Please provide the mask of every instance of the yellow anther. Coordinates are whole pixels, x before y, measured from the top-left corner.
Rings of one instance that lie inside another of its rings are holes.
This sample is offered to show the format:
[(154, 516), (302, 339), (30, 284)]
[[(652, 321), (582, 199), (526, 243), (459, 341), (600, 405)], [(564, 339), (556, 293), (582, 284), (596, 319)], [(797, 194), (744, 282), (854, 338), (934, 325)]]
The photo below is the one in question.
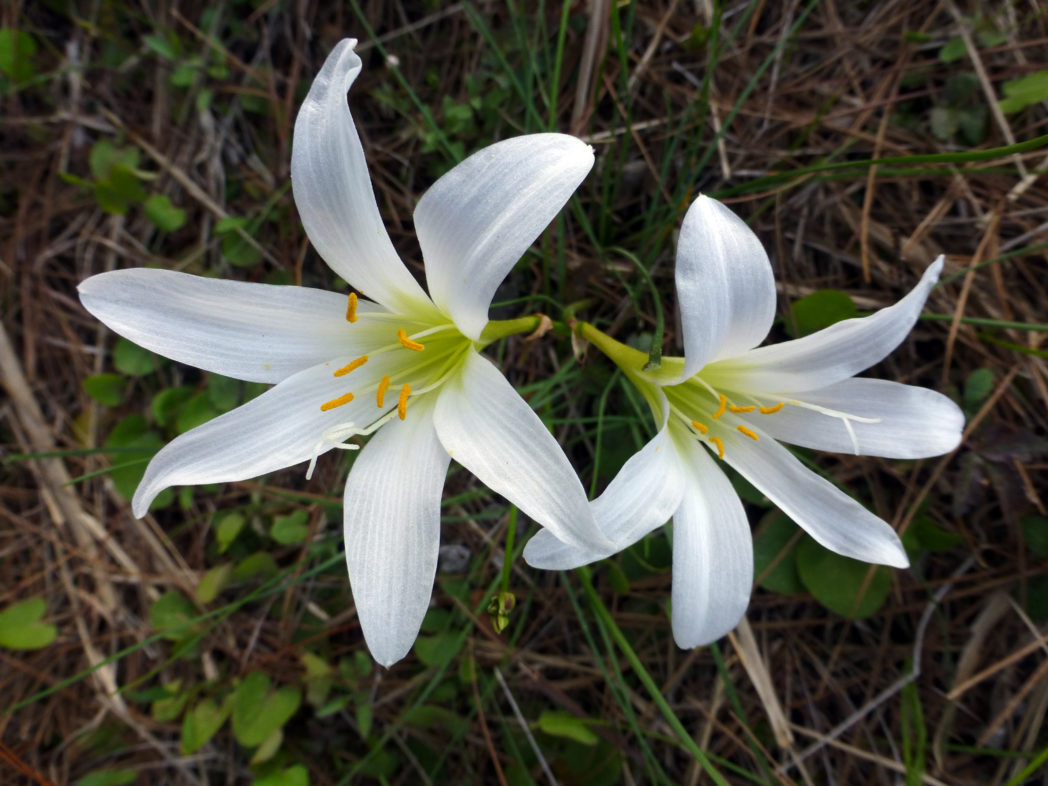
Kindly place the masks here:
[(734, 413), (743, 413), (750, 412), (756, 409), (756, 405), (750, 405), (742, 406), (728, 404), (728, 410)]
[(784, 406), (784, 402), (780, 402), (770, 407), (760, 406), (758, 411), (762, 414), (773, 414), (781, 410)]
[(725, 395), (721, 394), (719, 397), (720, 401), (718, 410), (712, 415), (712, 419), (719, 419), (723, 415), (726, 410), (727, 406), (727, 400)]
[(410, 394), (410, 384), (404, 384), (401, 389), (398, 402), (397, 408), (399, 419), (404, 420), (406, 416), (406, 410), (408, 398)]
[(724, 447), (723, 443), (721, 439), (717, 437), (710, 437), (709, 440), (712, 443), (717, 447), (718, 453), (718, 458), (723, 460), (724, 456)]
[(702, 434), (704, 435), (708, 433), (709, 429), (708, 427), (699, 421), (695, 420), (691, 421), (691, 425)]
[(333, 377), (341, 377), (364, 365), (368, 360), (368, 355), (363, 355), (333, 373)]
[(351, 402), (354, 398), (354, 393), (347, 393), (339, 397), (329, 401), (321, 405), (321, 411), (327, 411)]
[(737, 425), (737, 430), (741, 433), (755, 441), (760, 440), (757, 434), (745, 426), (741, 425)]
[(354, 323), (358, 318), (356, 313), (358, 298), (356, 293), (350, 293), (348, 297), (348, 301), (346, 315), (346, 320), (351, 323)]
[(385, 394), (391, 384), (389, 376), (383, 376), (379, 384), (376, 394), (376, 401), (379, 408), (383, 408)]
[(423, 344), (414, 341), (409, 338), (404, 329), (398, 329), (397, 334), (398, 341), (407, 349), (415, 351), (421, 351), (425, 348)]

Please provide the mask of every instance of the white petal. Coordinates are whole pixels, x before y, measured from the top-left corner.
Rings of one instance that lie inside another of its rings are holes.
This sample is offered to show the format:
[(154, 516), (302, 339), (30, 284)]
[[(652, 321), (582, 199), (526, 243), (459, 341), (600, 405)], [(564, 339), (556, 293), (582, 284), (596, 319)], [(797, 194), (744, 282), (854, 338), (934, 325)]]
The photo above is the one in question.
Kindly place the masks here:
[(490, 488), (505, 497), (522, 511), (562, 540), (582, 548), (614, 548), (612, 544), (600, 533), (580, 481), (560, 447), (541, 421), (498, 370), (487, 360), (474, 352), (469, 352), (459, 375), (447, 381), (440, 391), (434, 418), (438, 436), (450, 455)]
[(845, 320), (809, 336), (787, 342), (761, 347), (710, 370), (712, 375), (732, 374), (740, 389), (770, 392), (799, 392), (825, 387), (855, 375), (883, 359), (903, 341), (919, 316), (930, 291), (938, 279), (945, 259), (940, 256), (925, 272), (917, 286), (900, 301), (867, 317)]
[(944, 395), (928, 389), (884, 380), (859, 378), (844, 380), (833, 385), (804, 393), (800, 398), (806, 403), (867, 419), (880, 419), (876, 424), (849, 420), (855, 439), (854, 444), (843, 419), (789, 404), (776, 414), (756, 418), (763, 429), (776, 439), (806, 447), (842, 453), (855, 453), (855, 443), (860, 455), (913, 459), (946, 454), (958, 446), (964, 424), (964, 415), (957, 405)]
[(524, 559), (535, 568), (565, 570), (599, 560), (631, 545), (667, 521), (678, 507), (685, 488), (684, 463), (665, 428), (626, 462), (602, 494), (590, 504), (600, 530), (616, 545), (613, 550), (580, 549), (558, 540), (549, 530), (543, 529), (528, 542), (524, 550)]
[(133, 499), (133, 513), (139, 517), (144, 515), (155, 496), (167, 487), (244, 480), (305, 461), (331, 447), (333, 440), (325, 439), (325, 432), (350, 420), (364, 428), (384, 413), (377, 407), (373, 395), (359, 395), (354, 401), (326, 412), (320, 410), (320, 405), (345, 393), (364, 388), (383, 372), (382, 359), (374, 360), (346, 377), (333, 378), (333, 371), (348, 361), (350, 357), (318, 365), (289, 377), (261, 395), (239, 407), (181, 435), (159, 451), (150, 462)]
[(356, 39), (344, 39), (332, 51), (314, 81), (296, 119), (294, 128), (291, 170), (294, 199), (307, 234), (319, 254), (336, 273), (369, 298), (401, 313), (432, 309), (427, 297), (397, 255), (383, 225), (375, 200), (363, 151), (347, 102), (347, 91), (360, 72), (361, 60), (354, 51)]
[(414, 213), (414, 222), (424, 259), (429, 290), (434, 302), (456, 323), (460, 331), (476, 341), (488, 320), (487, 312), (495, 290), (522, 255), (563, 206), (593, 165), (593, 150), (579, 139), (561, 134), (545, 133), (511, 138), (481, 149), (440, 178), (421, 198)]
[[(243, 380), (273, 383), (331, 358), (358, 351), (362, 353), (376, 342), (375, 330), (361, 322), (352, 325), (345, 320), (346, 297), (337, 293), (301, 287), (267, 285), (206, 278), (165, 270), (138, 268), (101, 273), (84, 280), (77, 289), (86, 309), (115, 332), (152, 351), (182, 363)], [(381, 310), (373, 304), (360, 302), (359, 313)]]
[(770, 261), (758, 238), (742, 219), (719, 201), (700, 195), (689, 209), (683, 222), (678, 243), (675, 276), (685, 350), (685, 372), (681, 379), (690, 377), (709, 362), (738, 355), (758, 345), (768, 334), (775, 316), (776, 293)]
[(429, 605), (437, 563), (440, 534), (440, 504), (449, 458), (436, 436), (432, 420), (432, 395), (414, 404), (404, 422), (394, 418), (372, 437), (352, 466), (344, 494), (344, 523), (347, 565), (356, 610), (368, 648), (378, 662), (387, 667), (400, 659), (410, 650)]
[(676, 644), (687, 649), (711, 643), (731, 631), (743, 616), (749, 602), (753, 578), (753, 560), (752, 537), (743, 505), (728, 479), (705, 450), (693, 440), (686, 446), (693, 470), (680, 505), (673, 518), (672, 627)]
[(725, 439), (725, 460), (823, 546), (840, 554), (867, 562), (906, 568), (909, 563), (901, 542), (892, 527), (828, 481), (807, 468), (785, 448), (758, 428), (750, 425), (760, 438), (758, 442), (734, 433)]

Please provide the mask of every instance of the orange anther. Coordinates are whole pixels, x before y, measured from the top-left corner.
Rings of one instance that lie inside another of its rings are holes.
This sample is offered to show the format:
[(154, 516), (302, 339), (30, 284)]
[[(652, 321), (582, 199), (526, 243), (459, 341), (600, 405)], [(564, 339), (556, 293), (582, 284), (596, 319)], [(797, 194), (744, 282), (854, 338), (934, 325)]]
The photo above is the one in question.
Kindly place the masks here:
[(348, 301), (346, 315), (346, 320), (351, 323), (354, 323), (358, 318), (356, 312), (358, 300), (357, 294), (351, 292), (348, 297)]
[(388, 375), (382, 378), (379, 384), (376, 394), (376, 400), (378, 408), (382, 408), (384, 404), (384, 397), (386, 392), (390, 386), (390, 379)]
[(363, 355), (341, 368), (334, 372), (333, 376), (338, 377), (343, 376), (364, 365), (368, 360), (368, 355)]
[(354, 393), (347, 393), (321, 405), (321, 411), (327, 411), (351, 402), (354, 398)]
[(410, 394), (410, 384), (404, 384), (401, 389), (397, 408), (399, 419), (404, 420), (406, 416), (406, 410), (408, 398)]

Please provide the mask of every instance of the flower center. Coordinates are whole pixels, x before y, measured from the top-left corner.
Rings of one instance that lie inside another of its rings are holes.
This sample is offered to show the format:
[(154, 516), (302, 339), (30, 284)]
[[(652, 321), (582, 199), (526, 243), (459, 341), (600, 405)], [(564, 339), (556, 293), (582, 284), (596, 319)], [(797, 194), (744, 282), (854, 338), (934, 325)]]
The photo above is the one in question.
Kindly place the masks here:
[[(404, 421), (407, 417), (409, 399), (429, 392), (439, 387), (455, 371), (472, 343), (452, 323), (426, 324), (412, 319), (408, 316), (382, 312), (357, 312), (358, 299), (356, 293), (350, 293), (345, 317), (349, 323), (368, 322), (389, 323), (389, 340), (332, 372), (334, 378), (346, 378), (348, 391), (319, 405), (321, 411), (326, 412), (345, 406), (361, 396), (374, 396), (375, 412), (359, 421), (347, 420), (325, 430), (315, 448), (307, 472), (307, 479), (312, 475), (318, 455), (331, 447), (352, 450), (358, 449), (360, 445), (344, 443), (349, 437), (370, 435), (395, 416)], [(361, 376), (358, 370), (370, 363), (379, 363), (381, 368)], [(392, 389), (397, 392), (387, 398)]]
[(671, 407), (671, 415), (681, 423), (698, 439), (704, 440), (715, 448), (719, 459), (724, 459), (726, 442), (736, 438), (736, 433), (756, 442), (761, 438), (755, 429), (761, 416), (769, 416), (781, 412), (787, 405), (799, 407), (839, 420), (846, 430), (856, 456), (860, 450), (853, 423), (878, 423), (880, 418), (869, 418), (825, 407), (797, 399), (750, 393), (737, 394), (730, 399), (697, 374), (684, 382), (663, 388)]

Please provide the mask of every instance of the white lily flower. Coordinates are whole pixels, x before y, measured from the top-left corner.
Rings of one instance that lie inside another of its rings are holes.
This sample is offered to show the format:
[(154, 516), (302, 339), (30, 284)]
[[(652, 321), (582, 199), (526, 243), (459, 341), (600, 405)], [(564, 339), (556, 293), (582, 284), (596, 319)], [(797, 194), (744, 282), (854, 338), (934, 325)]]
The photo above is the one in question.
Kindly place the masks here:
[(522, 331), (525, 320), (488, 324), (487, 310), (498, 284), (565, 203), (593, 165), (593, 151), (578, 139), (554, 133), (512, 138), (477, 152), (439, 179), (419, 200), (414, 216), (430, 292), (428, 297), (400, 260), (382, 224), (345, 94), (362, 67), (350, 38), (334, 49), (316, 78), (295, 122), (292, 164), (293, 195), (309, 238), (329, 267), (374, 302), (314, 289), (214, 280), (162, 270), (130, 269), (92, 276), (78, 287), (83, 306), (117, 333), (174, 360), (243, 380), (276, 383), (263, 395), (176, 438), (153, 458), (133, 499), (133, 514), (142, 517), (157, 494), (169, 486), (242, 480), (310, 460), (357, 435), (374, 434), (352, 466), (345, 488), (344, 521), (347, 565), (361, 627), (372, 654), (384, 666), (399, 660), (411, 647), (429, 603), (438, 557), (441, 494), (450, 456), (567, 543), (604, 543), (580, 482), (552, 435), (499, 371), (477, 352), (496, 337)]
[(752, 538), (742, 503), (717, 462), (727, 462), (823, 546), (844, 556), (904, 568), (909, 560), (894, 529), (827, 480), (808, 469), (776, 440), (827, 451), (897, 458), (921, 458), (950, 452), (959, 444), (964, 417), (952, 400), (931, 390), (888, 381), (851, 378), (886, 357), (908, 335), (943, 267), (941, 256), (925, 272), (917, 286), (899, 302), (868, 317), (845, 320), (801, 339), (757, 348), (774, 323), (776, 294), (770, 261), (755, 234), (736, 215), (718, 201), (701, 195), (687, 212), (679, 238), (675, 277), (681, 312), (685, 358), (664, 358), (660, 369), (644, 371), (647, 356), (583, 323), (578, 333), (611, 357), (644, 395), (661, 426), (659, 433), (627, 462), (602, 495), (592, 503), (596, 517), (616, 549), (580, 548), (541, 531), (525, 546), (524, 557), (534, 567), (564, 570), (594, 561), (627, 547), (673, 516), (672, 626), (675, 640), (683, 649), (710, 643), (732, 630), (746, 611), (753, 579)]

